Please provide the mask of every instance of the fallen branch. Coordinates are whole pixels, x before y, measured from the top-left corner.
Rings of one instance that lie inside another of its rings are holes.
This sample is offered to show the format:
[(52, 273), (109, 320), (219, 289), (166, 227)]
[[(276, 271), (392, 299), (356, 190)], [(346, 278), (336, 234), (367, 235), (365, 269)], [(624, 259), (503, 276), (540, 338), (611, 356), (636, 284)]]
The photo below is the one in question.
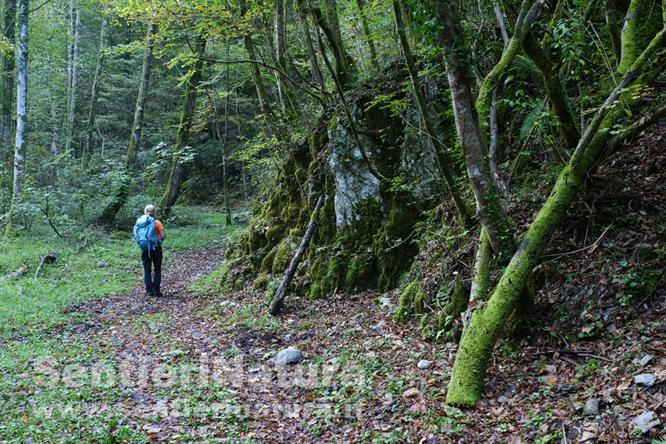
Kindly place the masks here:
[(591, 351), (585, 350), (560, 349), (548, 349), (550, 350), (541, 351), (534, 353), (537, 355), (553, 354), (556, 353), (565, 354), (575, 356), (589, 357), (609, 362), (613, 362), (613, 360), (605, 357), (593, 354)]
[(20, 268), (15, 271), (9, 273), (0, 279), (0, 284), (5, 282), (22, 276), (27, 272), (28, 268), (27, 266), (23, 265)]
[(298, 266), (304, 254), (315, 231), (318, 222), (317, 217), (319, 211), (326, 199), (325, 195), (321, 195), (318, 200), (313, 211), (308, 225), (303, 238), (285, 273), (281, 283), (273, 297), (269, 307), (270, 314), (274, 315), (278, 314), (281, 308), (289, 286), (296, 272)]

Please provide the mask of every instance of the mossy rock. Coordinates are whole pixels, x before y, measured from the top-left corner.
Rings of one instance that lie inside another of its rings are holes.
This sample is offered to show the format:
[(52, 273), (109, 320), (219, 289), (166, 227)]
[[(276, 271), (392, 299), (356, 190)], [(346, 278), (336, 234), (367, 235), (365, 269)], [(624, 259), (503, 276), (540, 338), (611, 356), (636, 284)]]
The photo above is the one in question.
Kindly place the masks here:
[(272, 274), (276, 275), (284, 272), (288, 266), (291, 258), (291, 254), (294, 249), (289, 237), (283, 239), (274, 250), (275, 251), (271, 270)]
[(269, 279), (268, 275), (262, 273), (258, 275), (256, 279), (253, 281), (253, 285), (252, 285), (254, 290), (262, 290), (266, 289), (269, 283)]
[(261, 262), (260, 269), (261, 272), (270, 273), (272, 272), (274, 261), (278, 246), (273, 247), (264, 257)]
[(350, 260), (345, 277), (345, 284), (344, 286), (347, 291), (354, 292), (362, 291), (372, 287), (376, 284), (376, 267), (374, 259), (370, 254), (361, 254), (355, 256)]
[(269, 245), (273, 245), (277, 243), (282, 237), (284, 233), (286, 228), (284, 224), (277, 222), (275, 222), (270, 225), (266, 231), (265, 235), (265, 239), (268, 241)]
[(414, 280), (403, 289), (400, 295), (398, 306), (394, 314), (394, 320), (399, 323), (405, 323), (415, 313), (422, 312), (425, 304), (428, 299), (428, 295), (422, 288), (420, 284), (417, 280)]

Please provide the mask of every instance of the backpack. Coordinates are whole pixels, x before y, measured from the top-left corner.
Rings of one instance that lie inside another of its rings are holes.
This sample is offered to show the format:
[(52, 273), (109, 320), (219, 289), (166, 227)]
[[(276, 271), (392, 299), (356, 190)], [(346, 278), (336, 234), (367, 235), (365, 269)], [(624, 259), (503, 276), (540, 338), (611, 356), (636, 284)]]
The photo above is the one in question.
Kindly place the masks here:
[(138, 218), (133, 229), (135, 240), (142, 251), (150, 252), (156, 248), (158, 244), (158, 240), (155, 233), (154, 219), (148, 215), (143, 215)]

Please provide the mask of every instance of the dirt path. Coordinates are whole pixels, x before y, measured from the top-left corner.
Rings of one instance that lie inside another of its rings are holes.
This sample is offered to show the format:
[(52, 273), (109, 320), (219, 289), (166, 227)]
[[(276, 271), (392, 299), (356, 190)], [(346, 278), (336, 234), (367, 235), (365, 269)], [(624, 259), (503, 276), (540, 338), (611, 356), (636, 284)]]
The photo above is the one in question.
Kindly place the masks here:
[[(89, 416), (108, 410), (124, 418), (118, 426), (116, 440), (124, 429), (144, 437), (154, 441), (216, 442), (220, 440), (266, 442), (338, 442), (342, 441), (423, 442), (536, 442), (559, 442), (565, 432), (570, 443), (584, 435), (629, 438), (632, 416), (657, 404), (664, 396), (659, 386), (647, 391), (631, 385), (631, 374), (622, 361), (649, 353), (653, 355), (652, 365), (663, 363), (663, 333), (656, 324), (648, 340), (628, 327), (620, 332), (624, 349), (609, 340), (570, 345), (604, 358), (546, 353), (546, 344), (538, 340), (517, 350), (504, 352), (490, 370), (485, 398), (475, 412), (463, 412), (443, 405), (444, 393), (455, 349), (454, 344), (437, 344), (420, 339), (414, 327), (400, 327), (390, 320), (395, 294), (381, 299), (375, 294), (346, 295), (318, 301), (289, 296), (284, 314), (278, 318), (268, 316), (263, 295), (249, 288), (221, 296), (204, 295), (191, 290), (191, 283), (219, 267), (224, 260), (221, 250), (200, 250), (172, 255), (165, 264), (164, 299), (147, 299), (139, 286), (132, 292), (69, 308), (79, 316), (61, 332), (64, 346), (84, 347), (91, 368), (99, 360), (114, 367), (120, 376), (109, 388), (93, 390), (86, 402)], [(276, 353), (289, 346), (296, 346), (305, 356), (300, 364), (286, 368), (274, 365)], [(590, 396), (600, 397), (602, 409), (597, 417), (585, 417), (581, 407)], [(600, 364), (611, 366), (614, 371), (597, 372)], [(612, 399), (614, 409), (605, 408)]]

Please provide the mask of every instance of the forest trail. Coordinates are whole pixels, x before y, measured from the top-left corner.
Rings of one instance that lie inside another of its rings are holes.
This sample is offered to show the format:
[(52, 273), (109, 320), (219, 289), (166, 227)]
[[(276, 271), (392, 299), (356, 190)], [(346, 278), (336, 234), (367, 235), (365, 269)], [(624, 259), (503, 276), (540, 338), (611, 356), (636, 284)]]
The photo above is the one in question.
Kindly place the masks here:
[[(223, 250), (203, 249), (173, 254), (164, 264), (164, 299), (145, 298), (139, 285), (131, 292), (70, 307), (68, 312), (82, 314), (59, 331), (64, 348), (86, 349), (86, 364), (94, 369), (96, 355), (105, 366), (111, 364), (121, 376), (120, 382), (105, 390), (96, 389), (84, 400), (83, 415), (98, 416), (108, 410), (123, 419), (109, 431), (117, 438), (132, 430), (133, 441), (205, 441), (230, 438), (235, 442), (328, 442), (372, 440), (376, 442), (413, 441), (436, 435), (445, 442), (476, 442), (483, 437), (509, 442), (562, 433), (564, 423), (567, 435), (613, 437), (631, 430), (634, 415), (654, 407), (653, 389), (645, 390), (631, 382), (637, 367), (619, 369), (616, 365), (631, 357), (653, 356), (644, 366), (645, 370), (660, 362), (659, 343), (664, 334), (657, 319), (664, 315), (663, 306), (640, 333), (635, 325), (622, 327), (623, 341), (596, 340), (571, 344), (571, 350), (587, 350), (580, 353), (552, 353), (541, 338), (517, 350), (508, 350), (492, 364), (485, 397), (473, 413), (445, 406), (443, 399), (456, 346), (425, 341), (408, 329), (391, 321), (397, 294), (366, 293), (317, 301), (292, 295), (281, 317), (268, 316), (265, 298), (250, 287), (221, 296), (194, 291), (191, 284), (223, 264)], [(569, 400), (578, 395), (584, 404), (586, 398), (611, 399), (624, 410), (618, 414), (590, 417)], [(303, 362), (286, 368), (275, 365), (276, 353), (292, 345), (303, 352)], [(597, 373), (598, 366), (615, 367), (611, 372)], [(122, 368), (131, 369), (123, 377)]]

